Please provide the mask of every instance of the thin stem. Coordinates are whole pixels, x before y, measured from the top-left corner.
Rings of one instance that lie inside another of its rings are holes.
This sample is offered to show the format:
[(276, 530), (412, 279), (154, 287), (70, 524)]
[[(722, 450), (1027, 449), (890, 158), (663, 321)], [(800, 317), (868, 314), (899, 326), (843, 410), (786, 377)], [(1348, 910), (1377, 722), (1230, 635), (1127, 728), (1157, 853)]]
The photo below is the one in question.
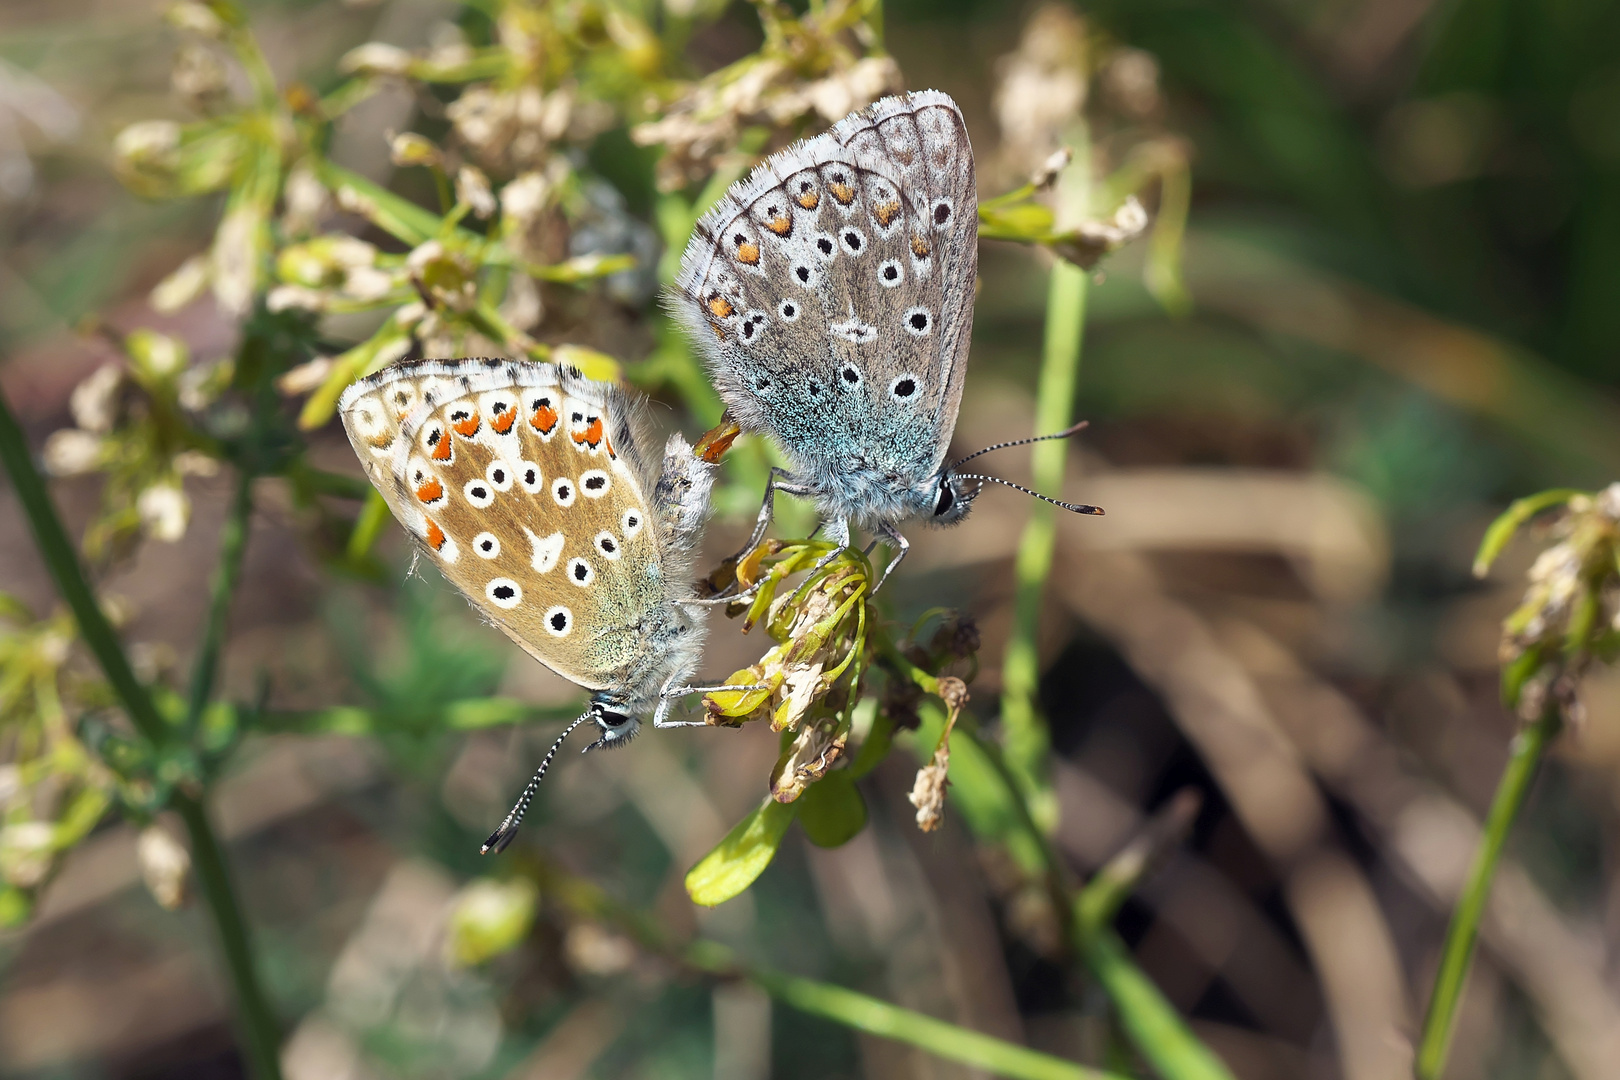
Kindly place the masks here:
[(693, 970), (719, 978), (745, 978), (789, 1006), (863, 1032), (916, 1046), (941, 1058), (1019, 1080), (1126, 1080), (1117, 1074), (1094, 1069), (927, 1016), (836, 985), (793, 976), (746, 964), (727, 946), (707, 939), (678, 944), (652, 919), (612, 898), (596, 884), (547, 863), (540, 866), (541, 890), (578, 914), (610, 923), (632, 936), (643, 949), (666, 957)]
[(255, 962), (250, 935), (222, 849), (214, 833), (205, 808), (201, 801), (187, 794), (175, 794), (172, 804), (187, 828), (195, 874), (215, 926), (236, 999), (237, 1025), (250, 1074), (260, 1080), (280, 1080), (279, 1026), (262, 987)]
[(219, 560), (210, 583), (210, 605), (191, 676), (185, 725), (188, 735), (195, 733), (214, 689), (231, 601), (239, 581), (252, 510), (252, 473), (243, 470), (239, 476), (234, 498), (221, 530)]
[(998, 1075), (1025, 1080), (1124, 1080), (1118, 1076), (997, 1039), (839, 986), (759, 969), (744, 969), (744, 975), (778, 1000), (794, 1008), (863, 1032), (919, 1047), (939, 1057)]
[(1486, 821), (1483, 836), (1449, 926), (1416, 1057), (1415, 1072), (1419, 1080), (1437, 1080), (1444, 1072), (1458, 1009), (1473, 955), (1480, 921), (1488, 901), (1492, 880), (1509, 832), (1523, 804), (1545, 748), (1561, 727), (1562, 717), (1558, 705), (1550, 703), (1539, 718), (1513, 738), (1508, 761), (1501, 778)]
[(112, 627), (98, 603), (82, 571), (76, 549), (67, 536), (29, 452), (25, 438), (5, 396), (0, 391), (0, 453), (26, 515), (38, 547), (59, 590), (73, 614), (81, 634), (138, 731), (156, 746), (167, 738), (167, 727), (135, 674)]
[[(1015, 570), (1017, 583), (1014, 622), (1004, 658), (1001, 710), (1008, 766), (1012, 769), (1037, 821), (1046, 829), (1055, 825), (1056, 805), (1046, 788), (1044, 770), (1049, 744), (1048, 733), (1035, 705), (1040, 671), (1035, 637), (1055, 547), (1054, 508), (1039, 502), (1033, 506), (1020, 543)], [(1070, 426), (1080, 361), (1087, 286), (1086, 272), (1064, 260), (1055, 261), (1050, 276), (1043, 362), (1038, 385), (1035, 428), (1037, 433), (1062, 430)], [(1034, 489), (1049, 492), (1061, 491), (1066, 447), (1059, 441), (1036, 443), (1032, 449)]]

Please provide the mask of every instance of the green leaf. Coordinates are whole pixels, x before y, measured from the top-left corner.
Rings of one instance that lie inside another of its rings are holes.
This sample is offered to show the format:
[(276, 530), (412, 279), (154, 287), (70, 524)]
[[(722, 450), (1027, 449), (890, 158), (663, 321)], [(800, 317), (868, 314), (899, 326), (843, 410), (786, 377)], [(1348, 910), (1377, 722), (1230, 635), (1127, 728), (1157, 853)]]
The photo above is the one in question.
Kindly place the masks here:
[(867, 808), (849, 769), (840, 769), (829, 773), (808, 787), (797, 802), (799, 821), (808, 839), (815, 845), (825, 848), (837, 847), (853, 839), (867, 824)]
[(1473, 565), (1475, 577), (1483, 577), (1509, 541), (1530, 518), (1547, 509), (1568, 502), (1571, 498), (1585, 493), (1575, 489), (1559, 488), (1545, 491), (1517, 500), (1487, 528)]
[(693, 902), (705, 906), (715, 906), (738, 895), (749, 887), (771, 862), (796, 812), (795, 805), (778, 803), (767, 796), (759, 807), (736, 825), (718, 845), (689, 871), (685, 879), (685, 887)]

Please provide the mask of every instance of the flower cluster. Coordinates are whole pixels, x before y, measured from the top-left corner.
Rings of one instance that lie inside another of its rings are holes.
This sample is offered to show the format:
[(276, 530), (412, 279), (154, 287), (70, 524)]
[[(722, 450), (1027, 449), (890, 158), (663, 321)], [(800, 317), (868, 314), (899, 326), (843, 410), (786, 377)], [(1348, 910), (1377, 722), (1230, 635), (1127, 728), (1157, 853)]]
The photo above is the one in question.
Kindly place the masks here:
[(229, 359), (193, 364), (186, 344), (175, 337), (140, 329), (117, 340), (125, 360), (101, 367), (75, 388), (69, 403), (76, 426), (53, 433), (44, 447), (44, 465), (53, 476), (69, 476), (100, 472), (105, 477), (102, 512), (89, 528), (84, 541), (87, 556), (97, 561), (124, 553), (140, 537), (172, 542), (185, 535), (191, 506), (182, 484), (187, 476), (211, 475), (217, 470), (214, 441), (199, 427), (198, 418), (216, 402), (232, 380), (233, 364)]
[(1593, 660), (1612, 661), (1620, 651), (1620, 486), (1618, 482), (1594, 494), (1562, 490), (1548, 491), (1519, 501), (1488, 530), (1475, 565), (1476, 573), (1483, 575), (1517, 529), (1537, 513), (1556, 508), (1560, 511), (1551, 528), (1555, 541), (1542, 552), (1529, 571), (1529, 586), (1519, 607), (1504, 621), (1500, 651), (1505, 695), (1526, 722), (1536, 720), (1549, 705), (1558, 705), (1571, 720), (1580, 717), (1575, 684)]

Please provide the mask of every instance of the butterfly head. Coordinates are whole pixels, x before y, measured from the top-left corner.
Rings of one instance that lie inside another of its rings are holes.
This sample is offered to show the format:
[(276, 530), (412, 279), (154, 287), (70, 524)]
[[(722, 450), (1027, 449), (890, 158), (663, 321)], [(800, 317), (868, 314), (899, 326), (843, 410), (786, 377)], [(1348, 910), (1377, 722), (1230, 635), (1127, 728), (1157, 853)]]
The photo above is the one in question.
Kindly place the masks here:
[(587, 752), (591, 750), (617, 748), (625, 745), (638, 734), (641, 727), (640, 722), (626, 711), (618, 699), (609, 697), (599, 692), (591, 702), (590, 715), (598, 727), (600, 734), (597, 740), (585, 748)]
[(964, 484), (964, 477), (952, 472), (948, 468), (935, 475), (931, 493), (931, 523), (940, 526), (949, 526), (961, 521), (968, 513), (980, 489), (976, 487), (969, 489)]

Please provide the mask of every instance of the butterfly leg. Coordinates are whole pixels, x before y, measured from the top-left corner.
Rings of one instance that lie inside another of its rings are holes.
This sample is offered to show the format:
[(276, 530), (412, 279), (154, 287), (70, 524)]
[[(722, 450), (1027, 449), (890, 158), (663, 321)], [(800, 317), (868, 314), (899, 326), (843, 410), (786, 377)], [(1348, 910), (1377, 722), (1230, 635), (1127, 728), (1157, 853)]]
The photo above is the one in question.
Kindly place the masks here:
[[(774, 515), (774, 494), (779, 491), (796, 496), (808, 496), (814, 493), (811, 487), (794, 481), (792, 474), (782, 467), (772, 466), (769, 478), (753, 532), (745, 546), (725, 562), (738, 563), (750, 552), (761, 543)], [(709, 603), (732, 602), (751, 594), (755, 590), (751, 589), (745, 592), (700, 600), (695, 603)]]
[(746, 691), (765, 689), (764, 685), (672, 686), (667, 682), (660, 692), (660, 699), (654, 713), (653, 724), (654, 728), (668, 728), (710, 726), (705, 720), (670, 720), (669, 715), (673, 702), (688, 694), (699, 693), (706, 693), (723, 690)]
[(880, 589), (887, 578), (897, 567), (909, 552), (909, 542), (896, 530), (889, 524), (885, 522), (879, 522), (877, 528), (884, 538), (894, 543), (898, 548), (898, 552), (887, 566), (872, 589), (873, 594)]

